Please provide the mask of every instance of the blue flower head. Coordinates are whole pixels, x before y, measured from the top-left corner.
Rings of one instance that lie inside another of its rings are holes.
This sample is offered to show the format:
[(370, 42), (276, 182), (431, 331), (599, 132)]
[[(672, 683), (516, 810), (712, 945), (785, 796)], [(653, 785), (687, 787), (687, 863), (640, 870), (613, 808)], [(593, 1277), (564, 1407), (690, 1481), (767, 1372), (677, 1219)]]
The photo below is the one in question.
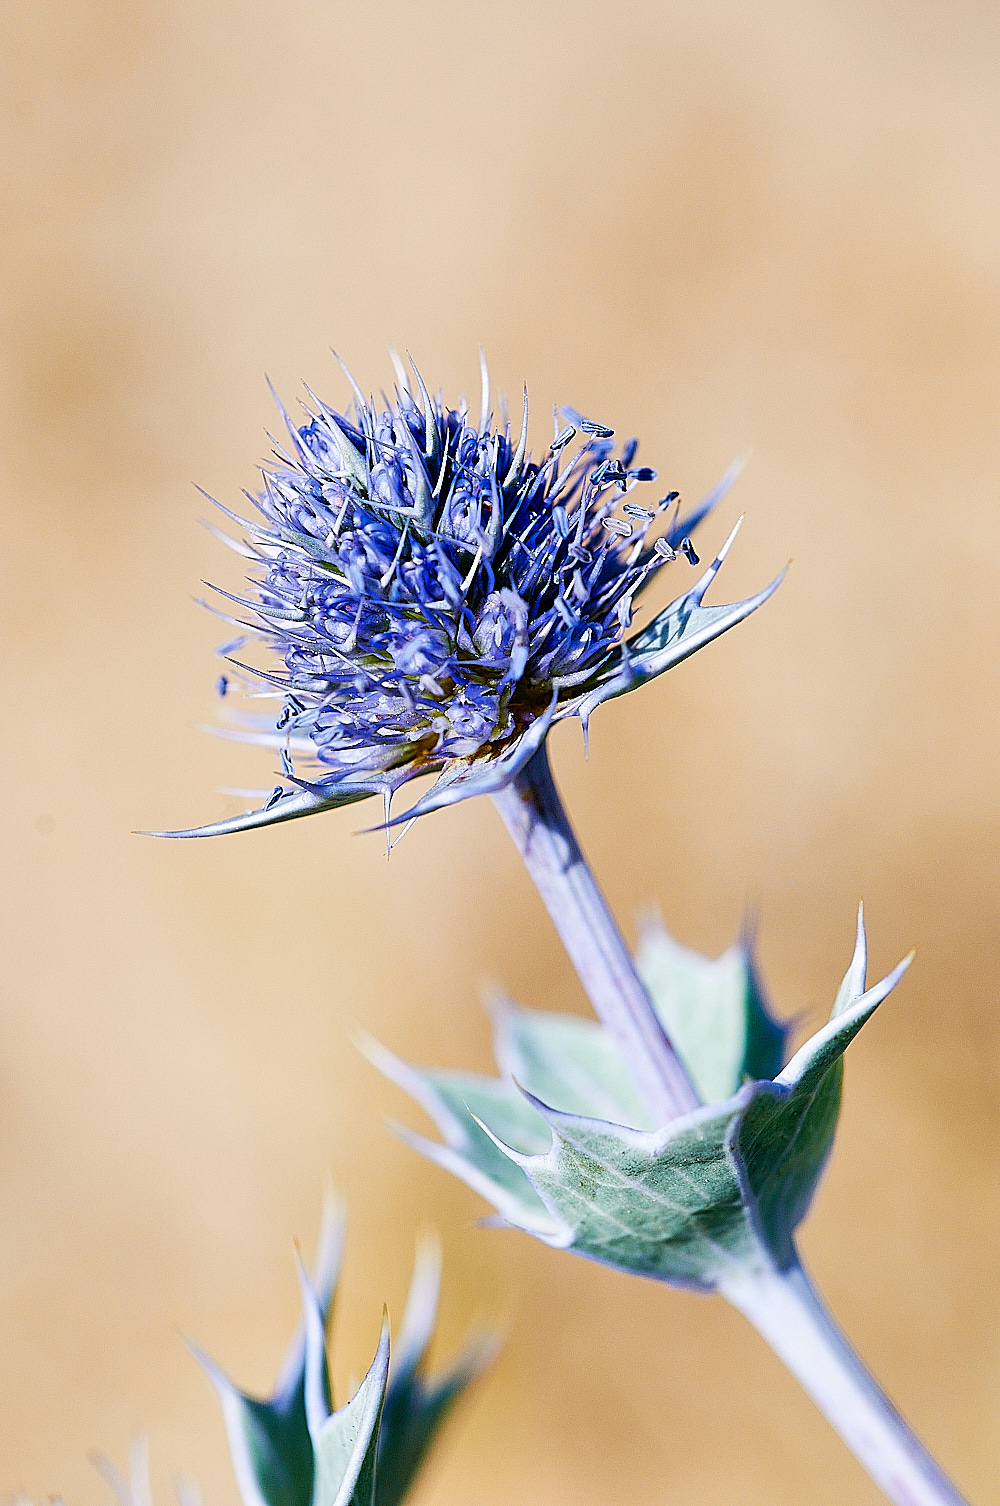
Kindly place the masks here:
[(735, 468), (696, 510), (680, 518), (678, 493), (650, 494), (657, 473), (635, 463), (637, 441), (617, 445), (611, 429), (563, 407), (548, 452), (537, 462), (527, 453), (527, 393), (517, 440), (506, 421), (493, 422), (485, 361), (481, 422), (472, 423), (465, 403), (450, 409), (396, 359), (395, 399), (367, 400), (352, 379), (355, 403), (345, 416), (314, 398), (301, 427), (283, 411), (291, 443), (263, 473), (263, 492), (252, 500), (261, 517), (252, 522), (227, 514), (246, 531), (243, 542), (228, 541), (255, 564), (252, 596), (230, 597), (249, 618), (226, 618), (272, 653), (265, 667), (233, 660), (247, 688), (281, 703), (274, 719), (229, 734), (272, 747), (281, 757), (284, 780), (259, 809), (177, 835), (209, 835), (287, 820), (382, 793), (387, 811), (394, 791), (417, 775), (438, 774), (436, 784), (406, 813), (411, 816), (505, 785), (540, 747), (554, 721), (574, 715), (586, 727), (593, 708), (668, 669), (755, 610), (778, 583), (740, 603), (705, 608), (701, 603), (729, 545), (697, 582), (644, 628), (629, 636), (636, 600), (661, 569), (681, 555), (698, 565), (690, 534), (735, 478)]

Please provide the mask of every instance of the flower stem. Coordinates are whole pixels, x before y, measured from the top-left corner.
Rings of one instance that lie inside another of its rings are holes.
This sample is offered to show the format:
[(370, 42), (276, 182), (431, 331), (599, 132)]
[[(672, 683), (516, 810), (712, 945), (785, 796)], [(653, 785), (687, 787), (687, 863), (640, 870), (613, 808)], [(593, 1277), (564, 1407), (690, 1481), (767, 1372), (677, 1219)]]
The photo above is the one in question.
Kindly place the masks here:
[(581, 850), (559, 797), (544, 744), (508, 786), (494, 795), (494, 801), (536, 885), (598, 1017), (614, 1037), (655, 1126), (659, 1126), (699, 1105), (699, 1100), (650, 1000), (614, 919)]
[(888, 1499), (898, 1506), (968, 1506), (965, 1501), (888, 1400), (835, 1323), (803, 1267), (797, 1262), (789, 1269), (746, 1272), (726, 1281), (721, 1288), (723, 1295), (744, 1314), (797, 1379)]

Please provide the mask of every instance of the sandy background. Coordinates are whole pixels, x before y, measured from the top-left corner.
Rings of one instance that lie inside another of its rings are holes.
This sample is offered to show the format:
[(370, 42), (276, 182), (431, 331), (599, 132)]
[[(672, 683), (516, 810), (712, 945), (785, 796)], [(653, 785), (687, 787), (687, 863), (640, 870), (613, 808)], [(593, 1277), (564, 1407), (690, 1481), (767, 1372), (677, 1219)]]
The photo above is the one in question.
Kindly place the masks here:
[(239, 565), (198, 528), (196, 481), (231, 505), (250, 484), (274, 419), (262, 372), (294, 402), (301, 377), (336, 402), (349, 396), (327, 348), (335, 343), (370, 388), (390, 381), (386, 343), (410, 349), (434, 384), (475, 397), (480, 340), (501, 387), (533, 396), (537, 447), (558, 399), (644, 437), (643, 457), (692, 499), (748, 447), (751, 468), (704, 536), (707, 548), (747, 509), (723, 596), (756, 588), (794, 555), (791, 578), (761, 614), (667, 678), (596, 716), (588, 766), (573, 727), (554, 736), (554, 760), (579, 828), (624, 925), (651, 899), (684, 942), (719, 952), (756, 905), (763, 963), (778, 1010), (821, 1020), (849, 957), (857, 898), (867, 903), (874, 971), (917, 945), (917, 967), (852, 1050), (839, 1149), (802, 1243), (836, 1313), (905, 1411), (976, 1503), (1000, 1501), (997, 910), (1000, 231), (1000, 11), (983, 3), (594, 4), (71, 3), (25, 0), (4, 10), (4, 574), (3, 971), (0, 1034), (0, 1496), (60, 1492), (84, 1506), (109, 1498), (85, 1456), (96, 1445), (122, 1460), (131, 1428), (149, 1431), (159, 1506), (177, 1473), (200, 1478), (208, 1506), (236, 1503), (215, 1399), (177, 1335), (193, 1334), (247, 1385), (269, 1386), (296, 1317), (292, 1236), (312, 1245), (326, 1168), (349, 1197), (352, 1220), (334, 1367), (341, 1388), (370, 1361), (383, 1300), (400, 1316), (416, 1230), (433, 1220), (447, 1250), (440, 1353), (480, 1314), (507, 1315), (505, 1355), (443, 1442), (413, 1503), (866, 1505), (877, 1493), (755, 1336), (721, 1304), (642, 1284), (474, 1224), (485, 1205), (392, 1139), (384, 1118), (421, 1118), (349, 1045), (356, 1024), (418, 1060), (487, 1068), (490, 1044), (476, 989), (497, 976), (527, 1003), (584, 1007), (547, 920), (488, 801), (432, 816), (386, 862), (378, 838), (355, 838), (356, 810), (215, 844), (164, 844), (129, 835), (134, 828), (190, 824), (230, 809), (218, 785), (270, 782), (269, 758), (205, 738), (220, 634), (190, 602), (205, 575), (235, 587)]

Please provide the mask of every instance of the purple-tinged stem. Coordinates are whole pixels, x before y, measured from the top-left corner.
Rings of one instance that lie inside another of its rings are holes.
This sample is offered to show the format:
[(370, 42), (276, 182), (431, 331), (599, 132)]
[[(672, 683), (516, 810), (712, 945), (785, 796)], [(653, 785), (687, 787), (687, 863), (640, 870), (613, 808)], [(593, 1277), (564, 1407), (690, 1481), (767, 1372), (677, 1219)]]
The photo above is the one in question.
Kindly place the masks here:
[(966, 1502), (888, 1400), (835, 1323), (802, 1266), (797, 1263), (787, 1271), (748, 1272), (724, 1282), (721, 1293), (744, 1314), (804, 1388), (888, 1499), (898, 1506), (968, 1506)]
[(655, 1127), (699, 1106), (697, 1094), (656, 1013), (614, 919), (581, 850), (561, 802), (544, 745), (508, 786), (492, 797), (536, 885), (598, 1017), (613, 1036)]

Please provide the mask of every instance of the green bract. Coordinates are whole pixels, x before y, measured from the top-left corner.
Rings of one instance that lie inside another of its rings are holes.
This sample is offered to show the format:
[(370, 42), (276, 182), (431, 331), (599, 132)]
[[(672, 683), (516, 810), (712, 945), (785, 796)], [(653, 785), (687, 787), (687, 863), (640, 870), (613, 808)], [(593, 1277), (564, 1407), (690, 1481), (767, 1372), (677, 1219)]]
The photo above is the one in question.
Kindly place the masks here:
[(326, 1350), (326, 1336), (343, 1241), (343, 1216), (338, 1204), (327, 1202), (312, 1280), (300, 1266), (304, 1318), (271, 1398), (256, 1399), (240, 1391), (204, 1353), (192, 1346), (215, 1386), (222, 1405), (242, 1506), (397, 1506), (407, 1492), (441, 1423), (460, 1392), (488, 1364), (496, 1345), (490, 1336), (475, 1336), (448, 1369), (430, 1382), (426, 1377), (426, 1355), (435, 1324), (440, 1281), (440, 1249), (433, 1239), (420, 1242), (408, 1305), (391, 1367), (388, 1320), (384, 1318), (375, 1360), (352, 1399), (334, 1412)]
[(637, 961), (651, 998), (706, 1104), (661, 1126), (651, 1125), (614, 1044), (600, 1025), (568, 1015), (530, 1011), (506, 1002), (495, 1010), (495, 1051), (502, 1078), (413, 1068), (371, 1043), (367, 1049), (378, 1066), (414, 1096), (436, 1122), (444, 1144), (404, 1132), (412, 1144), (488, 1198), (507, 1222), (556, 1247), (572, 1250), (620, 1269), (710, 1291), (739, 1271), (794, 1263), (793, 1230), (805, 1215), (832, 1144), (841, 1097), (843, 1050), (905, 971), (908, 960), (866, 993), (866, 939), (860, 912), (856, 948), (827, 1025), (813, 1035), (782, 1069), (785, 1029), (768, 1014), (745, 942), (713, 962), (676, 945), (660, 928), (647, 928)]

